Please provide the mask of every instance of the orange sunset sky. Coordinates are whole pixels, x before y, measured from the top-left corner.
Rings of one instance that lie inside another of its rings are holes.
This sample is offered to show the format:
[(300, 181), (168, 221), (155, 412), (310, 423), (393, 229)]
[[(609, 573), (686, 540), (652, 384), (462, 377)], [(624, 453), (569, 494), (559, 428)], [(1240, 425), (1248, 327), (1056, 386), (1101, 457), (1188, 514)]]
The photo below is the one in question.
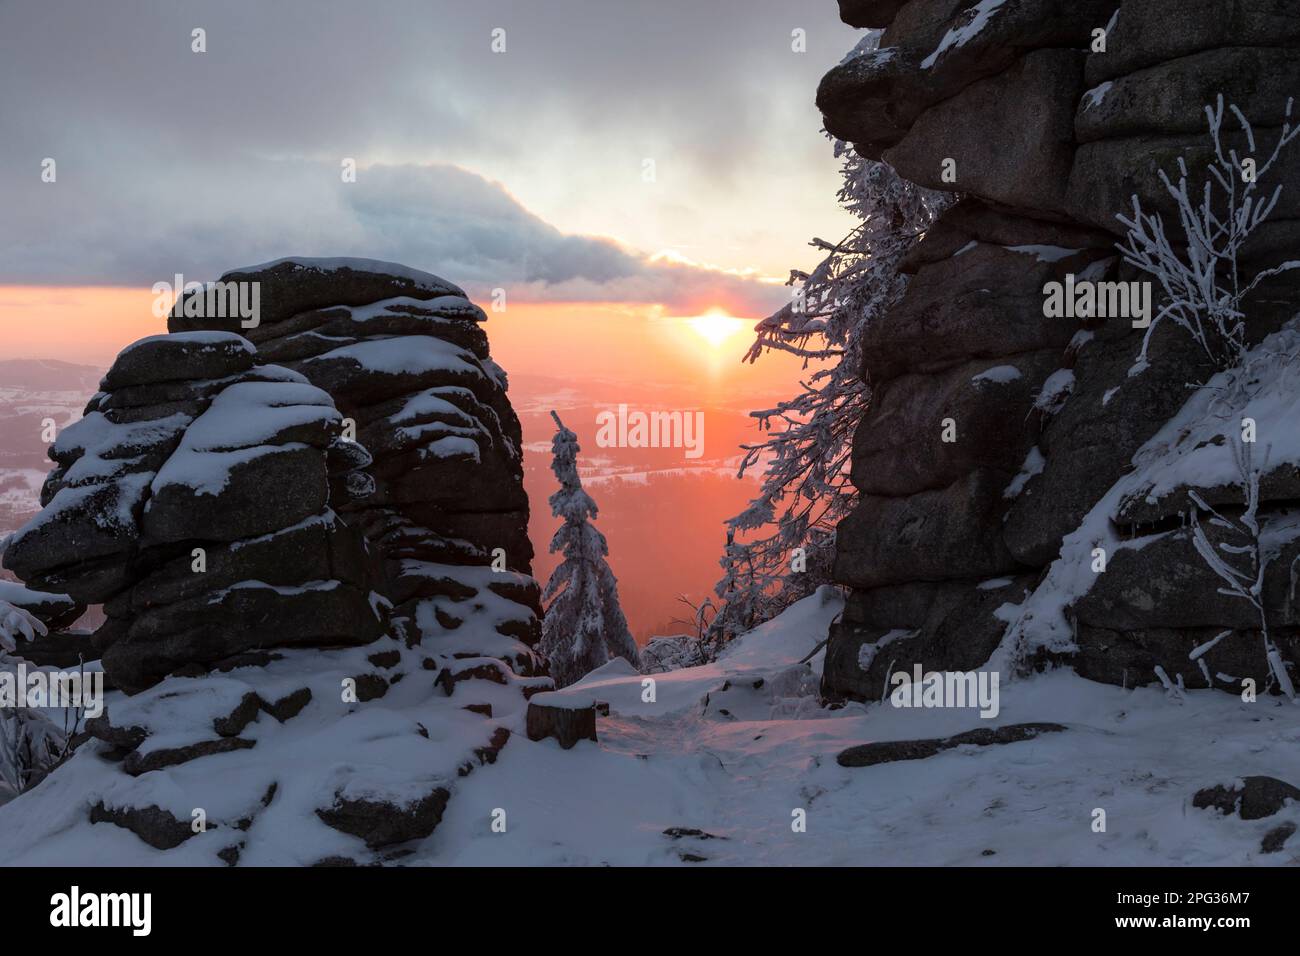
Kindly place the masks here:
[[(524, 302), (507, 306), (503, 312), (489, 312), (488, 331), (494, 358), (509, 372), (612, 381), (627, 379), (677, 387), (687, 404), (717, 401), (737, 391), (755, 395), (780, 394), (798, 377), (800, 365), (776, 354), (755, 365), (741, 365), (739, 359), (750, 341), (754, 318), (737, 318), (718, 305), (691, 316), (672, 315), (661, 303)], [(5, 335), (0, 346), (0, 358), (48, 358), (106, 368), (121, 348), (141, 337), (166, 332), (166, 321), (152, 315), (153, 293), (149, 289), (90, 286), (0, 286), (0, 311)]]
[[(103, 368), (134, 339), (166, 330), (152, 309), (154, 282), (209, 280), (234, 267), (290, 256), (355, 256), (395, 261), (447, 277), (487, 308), (494, 288), (507, 290), (507, 309), (487, 314), (492, 356), (506, 369), (525, 430), (539, 576), (546, 568), (549, 423), (542, 406), (558, 404), (579, 436), (607, 535), (633, 627), (641, 638), (671, 616), (676, 593), (704, 594), (716, 578), (723, 518), (740, 510), (754, 486), (731, 479), (739, 442), (758, 436), (746, 413), (792, 393), (802, 372), (796, 360), (771, 353), (755, 365), (740, 364), (754, 323), (788, 300), (788, 270), (816, 265), (809, 238), (840, 239), (852, 220), (837, 204), (838, 166), (812, 101), (817, 81), (858, 39), (828, 5), (799, 11), (783, 0), (666, 1), (633, 30), (619, 5), (587, 0), (548, 3), (306, 0), (102, 4), (53, 0), (41, 5), (0, 5), (0, 359), (54, 359)], [(595, 411), (624, 401), (706, 411), (706, 457), (685, 477), (679, 450), (657, 449), (631, 460), (591, 442)], [(642, 528), (634, 519), (658, 511), (677, 519)], [(507, 31), (505, 50), (490, 47), (496, 29)], [(205, 50), (193, 50), (194, 27), (205, 30)]]

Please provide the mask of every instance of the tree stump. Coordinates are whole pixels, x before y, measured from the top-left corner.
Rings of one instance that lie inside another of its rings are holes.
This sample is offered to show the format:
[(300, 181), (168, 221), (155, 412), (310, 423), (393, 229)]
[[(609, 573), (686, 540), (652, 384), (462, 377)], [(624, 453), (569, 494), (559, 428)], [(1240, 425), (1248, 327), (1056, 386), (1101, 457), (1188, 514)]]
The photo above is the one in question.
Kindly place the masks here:
[(587, 699), (575, 699), (553, 693), (536, 694), (529, 702), (526, 719), (526, 733), (530, 740), (539, 741), (548, 737), (554, 737), (563, 749), (570, 749), (581, 739), (596, 741), (596, 716), (598, 712), (608, 713), (608, 704), (602, 708), (600, 702)]

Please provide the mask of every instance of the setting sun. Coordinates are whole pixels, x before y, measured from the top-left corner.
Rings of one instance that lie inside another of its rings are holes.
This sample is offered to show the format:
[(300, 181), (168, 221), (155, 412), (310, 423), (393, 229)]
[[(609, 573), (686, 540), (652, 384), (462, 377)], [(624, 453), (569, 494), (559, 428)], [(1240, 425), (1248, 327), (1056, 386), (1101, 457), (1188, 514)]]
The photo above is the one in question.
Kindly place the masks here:
[(743, 320), (729, 315), (721, 309), (714, 308), (701, 315), (689, 318), (687, 322), (692, 330), (716, 348), (745, 328), (747, 323)]

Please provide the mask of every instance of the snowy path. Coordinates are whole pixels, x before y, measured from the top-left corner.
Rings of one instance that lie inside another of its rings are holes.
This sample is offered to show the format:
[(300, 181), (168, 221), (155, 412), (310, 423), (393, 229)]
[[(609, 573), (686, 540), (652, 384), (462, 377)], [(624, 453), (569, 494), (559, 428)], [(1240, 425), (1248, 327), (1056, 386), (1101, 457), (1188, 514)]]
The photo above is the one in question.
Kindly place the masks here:
[[(718, 664), (659, 675), (657, 705), (641, 704), (641, 677), (592, 675), (579, 686), (611, 702), (612, 716), (599, 719), (600, 742), (561, 752), (553, 741), (512, 740), (496, 765), (464, 781), (444, 821), (411, 862), (427, 864), (802, 865), (1282, 865), (1300, 863), (1300, 845), (1267, 856), (1258, 852), (1262, 835), (1286, 819), (1300, 823), (1300, 805), (1256, 822), (1191, 807), (1195, 790), (1251, 773), (1300, 782), (1300, 710), (1270, 697), (1248, 704), (1227, 693), (1203, 691), (1173, 702), (1159, 689), (1128, 690), (1087, 682), (1064, 670), (1003, 686), (1001, 714), (984, 721), (973, 711), (849, 707), (835, 712), (814, 709), (807, 699), (777, 697), (744, 683), (763, 676), (765, 689), (781, 684), (783, 671), (809, 651), (827, 609), (798, 606)], [(944, 737), (970, 728), (1055, 720), (1069, 730), (1006, 746), (962, 747), (926, 759), (844, 769), (834, 759), (846, 747), (874, 740)], [(665, 836), (670, 826), (703, 830), (718, 839)], [(807, 811), (807, 832), (792, 832), (792, 810)], [(490, 830), (495, 809), (506, 810), (505, 833)], [(1094, 810), (1106, 812), (1106, 832), (1093, 832)], [(731, 690), (703, 697), (731, 679)], [(682, 853), (705, 858), (687, 864)]]

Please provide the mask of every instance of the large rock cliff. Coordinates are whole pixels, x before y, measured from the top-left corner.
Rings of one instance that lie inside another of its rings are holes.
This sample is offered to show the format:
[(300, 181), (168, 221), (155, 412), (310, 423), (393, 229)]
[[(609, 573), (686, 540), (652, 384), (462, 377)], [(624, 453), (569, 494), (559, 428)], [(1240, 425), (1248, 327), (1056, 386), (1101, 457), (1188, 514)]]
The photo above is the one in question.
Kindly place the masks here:
[[(1270, 147), (1300, 82), (1300, 7), (1277, 0), (839, 0), (846, 23), (883, 30), (876, 49), (865, 49), (825, 75), (816, 96), (827, 130), (920, 185), (961, 194), (903, 263), (910, 282), (901, 303), (866, 332), (865, 372), (875, 395), (854, 436), (852, 479), (862, 500), (839, 528), (835, 579), (852, 589), (845, 614), (829, 640), (823, 690), (827, 697), (880, 700), (890, 671), (961, 669), (1068, 658), (1084, 676), (1130, 686), (1160, 680), (1238, 689), (1241, 677), (1270, 683), (1257, 617), (1242, 600), (1215, 594), (1221, 583), (1194, 548), (1187, 494), (1153, 492), (1168, 457), (1187, 451), (1188, 434), (1227, 457), (1255, 395), (1225, 409), (1192, 409), (1193, 389), (1219, 371), (1201, 347), (1170, 321), (1156, 327), (1146, 363), (1137, 362), (1144, 335), (1127, 317), (1069, 319), (1044, 314), (1048, 282), (1151, 279), (1122, 263), (1115, 244), (1126, 231), (1115, 215), (1132, 212), (1132, 195), (1174, 224), (1178, 213), (1159, 177), (1183, 159), (1194, 177), (1213, 155), (1204, 110), (1220, 95), (1237, 105)], [(1288, 659), (1300, 658), (1294, 589), (1282, 586), (1297, 548), (1287, 509), (1300, 495), (1296, 461), (1278, 455), (1261, 487), (1261, 519), (1277, 538), (1276, 579), (1264, 589), (1275, 640)], [(1275, 210), (1244, 250), (1247, 272), (1274, 265), (1296, 248), (1300, 221), (1300, 150), (1291, 149), (1271, 175), (1285, 187)], [(1294, 271), (1263, 283), (1246, 301), (1247, 340), (1255, 346), (1300, 311)], [(1066, 569), (1104, 543), (1109, 566), (1065, 585)], [(1288, 331), (1261, 348), (1295, 362), (1295, 340)], [(1228, 480), (1207, 504), (1242, 503), (1242, 483)], [(1277, 438), (1296, 421), (1276, 411), (1259, 426)], [(1255, 147), (1233, 130), (1224, 139), (1252, 155)], [(1190, 657), (1227, 628), (1233, 635)]]

